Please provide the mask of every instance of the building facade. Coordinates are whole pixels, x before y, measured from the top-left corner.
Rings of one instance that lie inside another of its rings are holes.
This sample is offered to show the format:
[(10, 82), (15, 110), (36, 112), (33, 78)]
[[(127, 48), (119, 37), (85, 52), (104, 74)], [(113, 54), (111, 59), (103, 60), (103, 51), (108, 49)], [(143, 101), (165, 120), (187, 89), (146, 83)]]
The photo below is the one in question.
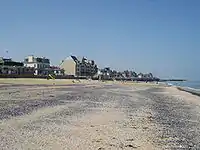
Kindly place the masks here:
[(54, 66), (50, 66), (50, 60), (44, 57), (36, 57), (32, 55), (27, 57), (24, 60), (24, 65), (27, 67), (33, 67), (34, 69), (34, 75), (46, 76), (50, 74), (53, 74), (57, 76), (62, 75), (64, 75), (64, 70), (58, 67)]
[(49, 73), (49, 74), (53, 74), (57, 76), (63, 76), (64, 74), (64, 70), (59, 67), (55, 66), (50, 66), (49, 71), (48, 69)]
[(9, 59), (1, 57), (0, 58), (0, 74), (5, 75), (33, 75), (34, 73), (34, 68), (32, 67), (25, 67), (23, 63), (22, 62), (18, 62), (11, 60), (13, 59)]
[(24, 59), (24, 66), (27, 67), (31, 67), (35, 68), (34, 75), (48, 75), (48, 68), (50, 68), (50, 60), (44, 57), (36, 57), (32, 55), (27, 57)]
[(79, 59), (75, 56), (70, 56), (68, 57), (64, 60), (61, 62), (60, 67), (61, 68), (65, 70), (65, 74), (68, 75), (79, 76), (88, 77), (92, 77), (98, 72), (98, 68), (94, 61), (95, 60), (89, 60), (84, 57), (83, 57), (80, 59)]

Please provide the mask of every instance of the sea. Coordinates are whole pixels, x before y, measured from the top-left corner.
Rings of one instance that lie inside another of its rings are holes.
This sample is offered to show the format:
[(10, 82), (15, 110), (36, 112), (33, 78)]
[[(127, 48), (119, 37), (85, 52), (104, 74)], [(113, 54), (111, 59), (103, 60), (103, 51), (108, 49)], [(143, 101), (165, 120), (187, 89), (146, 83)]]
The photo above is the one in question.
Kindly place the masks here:
[(171, 85), (185, 87), (193, 89), (200, 90), (200, 81), (169, 81), (171, 82), (166, 82)]

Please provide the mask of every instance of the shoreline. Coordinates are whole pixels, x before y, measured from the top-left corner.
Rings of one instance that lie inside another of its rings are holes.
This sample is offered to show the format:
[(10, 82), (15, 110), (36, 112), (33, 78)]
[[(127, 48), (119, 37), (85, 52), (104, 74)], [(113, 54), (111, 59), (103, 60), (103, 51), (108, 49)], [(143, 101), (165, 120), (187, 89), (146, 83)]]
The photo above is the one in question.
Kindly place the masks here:
[(163, 87), (173, 87), (179, 90), (179, 91), (183, 91), (189, 93), (193, 95), (200, 96), (200, 90), (194, 89), (193, 88), (177, 86), (169, 84), (166, 84), (162, 82), (159, 82), (157, 85), (156, 82), (147, 82), (149, 83), (143, 82), (133, 82), (129, 81), (125, 82), (115, 81), (106, 81), (104, 82), (93, 80), (90, 81), (82, 79), (83, 80), (69, 79), (61, 79), (49, 80), (43, 79), (25, 78), (15, 78), (17, 79), (9, 78), (0, 78), (0, 87), (19, 86), (25, 86), (23, 85), (30, 86), (37, 86), (41, 87), (42, 86), (46, 87), (56, 86), (73, 86), (85, 84), (94, 84), (92, 83), (101, 84), (116, 84), (130, 86), (139, 86), (156, 87), (154, 86)]
[(176, 86), (177, 89), (181, 91), (183, 91), (189, 93), (193, 95), (199, 96), (200, 98), (200, 90), (195, 89), (187, 87), (184, 87)]
[(199, 96), (200, 98), (200, 89), (193, 88), (188, 86), (180, 86), (169, 83), (166, 83), (166, 86), (171, 87), (173, 87), (179, 90), (179, 91), (183, 91), (190, 94), (197, 96)]

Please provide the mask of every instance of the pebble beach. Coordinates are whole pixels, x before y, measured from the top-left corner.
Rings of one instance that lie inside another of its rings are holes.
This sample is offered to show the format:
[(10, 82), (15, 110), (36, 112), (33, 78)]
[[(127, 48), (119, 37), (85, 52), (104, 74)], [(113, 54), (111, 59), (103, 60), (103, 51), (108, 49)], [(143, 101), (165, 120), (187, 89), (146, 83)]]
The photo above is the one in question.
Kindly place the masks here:
[(200, 149), (200, 97), (191, 94), (173, 87), (169, 87), (162, 85), (143, 83), (127, 83), (113, 82), (83, 81), (79, 82), (65, 81), (66, 82), (58, 81), (31, 81), (2, 79), (0, 83), (0, 149), (5, 150), (22, 149), (47, 150), (51, 149), (62, 150), (104, 150), (135, 149), (142, 150), (189, 149), (196, 150)]

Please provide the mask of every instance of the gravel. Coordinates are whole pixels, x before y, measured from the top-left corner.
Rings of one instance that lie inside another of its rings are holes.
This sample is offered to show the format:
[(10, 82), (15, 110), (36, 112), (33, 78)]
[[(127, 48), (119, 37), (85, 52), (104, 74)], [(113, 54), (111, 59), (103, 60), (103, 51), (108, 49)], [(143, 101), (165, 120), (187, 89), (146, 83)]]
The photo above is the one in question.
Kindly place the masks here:
[(1, 149), (88, 149), (149, 149), (157, 150), (166, 149), (200, 149), (200, 102), (200, 98), (192, 95), (191, 98), (196, 99), (198, 103), (193, 103), (187, 98), (182, 95), (178, 90), (173, 95), (167, 87), (138, 85), (130, 86), (117, 84), (113, 85), (99, 84), (89, 85), (85, 85), (61, 86), (60, 87), (50, 86), (26, 86), (22, 85), (14, 86), (4, 86), (0, 87), (1, 91), (0, 96), (0, 145)]
[[(154, 119), (157, 125), (158, 123), (161, 128), (162, 129), (157, 130), (156, 133), (156, 138), (154, 142), (155, 142), (160, 145), (165, 149), (200, 149), (200, 109), (199, 105), (193, 104), (188, 104), (186, 99), (177, 98), (172, 95), (168, 94), (163, 94), (166, 89), (158, 89), (154, 88), (146, 91), (141, 92), (141, 94), (143, 94), (151, 100), (149, 104), (149, 105), (154, 113)], [(196, 98), (200, 100), (200, 98), (196, 96)]]

